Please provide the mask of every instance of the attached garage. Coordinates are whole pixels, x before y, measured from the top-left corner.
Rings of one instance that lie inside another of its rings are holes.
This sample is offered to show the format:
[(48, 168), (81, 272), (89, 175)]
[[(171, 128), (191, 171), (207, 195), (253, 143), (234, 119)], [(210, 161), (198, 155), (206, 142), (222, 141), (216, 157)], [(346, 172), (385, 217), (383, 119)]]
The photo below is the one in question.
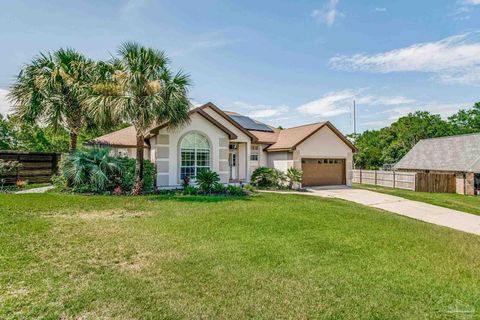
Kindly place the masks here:
[(302, 158), (302, 170), (303, 172), (302, 185), (307, 187), (311, 186), (342, 185), (346, 184), (346, 165), (345, 159), (308, 159)]

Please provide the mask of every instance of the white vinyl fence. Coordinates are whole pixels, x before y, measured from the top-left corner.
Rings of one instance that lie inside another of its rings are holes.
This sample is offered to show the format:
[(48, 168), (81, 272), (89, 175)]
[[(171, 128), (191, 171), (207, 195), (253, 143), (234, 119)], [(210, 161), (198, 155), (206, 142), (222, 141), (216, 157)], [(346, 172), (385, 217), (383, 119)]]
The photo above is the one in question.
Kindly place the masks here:
[(416, 191), (416, 172), (383, 171), (377, 170), (353, 170), (353, 183), (374, 185), (393, 188), (412, 190)]

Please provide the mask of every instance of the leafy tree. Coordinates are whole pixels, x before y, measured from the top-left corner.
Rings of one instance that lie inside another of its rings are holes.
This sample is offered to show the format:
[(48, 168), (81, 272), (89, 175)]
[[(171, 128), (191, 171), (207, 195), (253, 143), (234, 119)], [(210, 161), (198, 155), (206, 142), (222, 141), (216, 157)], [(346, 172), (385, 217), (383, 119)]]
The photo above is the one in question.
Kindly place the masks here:
[(464, 108), (449, 118), (449, 121), (455, 129), (458, 134), (465, 134), (469, 133), (480, 132), (480, 102), (476, 102), (471, 109), (464, 110)]
[(424, 111), (418, 111), (401, 118), (388, 127), (377, 130), (365, 131), (357, 137), (355, 143), (359, 151), (355, 156), (355, 164), (357, 168), (370, 169), (378, 169), (384, 164), (389, 164), (398, 162), (416, 143), (422, 139), (445, 136), (455, 134), (455, 127), (449, 122), (444, 120), (438, 115), (434, 115)]
[(9, 93), (9, 98), (14, 104), (15, 112), (23, 122), (30, 124), (37, 123), (44, 123), (55, 129), (63, 128), (69, 131), (69, 149), (72, 153), (77, 147), (77, 136), (84, 125), (88, 115), (85, 100), (86, 91), (94, 63), (83, 55), (72, 49), (61, 49), (52, 53), (42, 54), (34, 59), (21, 70)]
[(17, 147), (17, 132), (13, 124), (10, 120), (9, 118), (4, 118), (1, 113), (0, 116), (0, 150), (15, 150)]
[(93, 95), (89, 101), (92, 113), (97, 121), (103, 124), (120, 121), (125, 121), (135, 126), (137, 140), (135, 194), (141, 193), (143, 182), (143, 153), (145, 136), (154, 125), (165, 123), (172, 127), (183, 125), (189, 121), (189, 103), (187, 94), (190, 83), (189, 76), (181, 72), (173, 74), (169, 68), (168, 60), (163, 52), (151, 48), (147, 48), (135, 43), (128, 42), (123, 44), (118, 51), (118, 57), (107, 63), (98, 63), (96, 80), (97, 84), (93, 86)]

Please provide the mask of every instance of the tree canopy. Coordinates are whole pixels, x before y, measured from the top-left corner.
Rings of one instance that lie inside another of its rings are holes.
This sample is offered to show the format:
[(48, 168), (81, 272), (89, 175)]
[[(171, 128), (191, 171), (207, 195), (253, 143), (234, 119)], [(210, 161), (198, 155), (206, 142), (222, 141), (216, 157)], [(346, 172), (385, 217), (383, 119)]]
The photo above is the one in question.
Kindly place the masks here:
[(389, 126), (378, 130), (368, 130), (354, 137), (355, 143), (359, 151), (354, 158), (356, 167), (364, 169), (377, 169), (386, 164), (393, 164), (397, 162), (418, 142), (422, 139), (479, 132), (480, 132), (480, 103), (476, 103), (471, 109), (461, 110), (446, 120), (442, 119), (439, 115), (432, 114), (426, 111), (419, 111), (400, 118)]

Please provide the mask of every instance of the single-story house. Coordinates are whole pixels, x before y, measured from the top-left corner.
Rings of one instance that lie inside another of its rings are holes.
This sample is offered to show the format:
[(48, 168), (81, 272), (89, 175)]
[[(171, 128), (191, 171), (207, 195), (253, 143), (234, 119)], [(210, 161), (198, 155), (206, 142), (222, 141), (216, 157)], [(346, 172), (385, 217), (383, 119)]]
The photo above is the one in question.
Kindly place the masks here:
[(420, 172), (454, 174), (456, 181), (456, 192), (460, 194), (471, 195), (476, 194), (480, 187), (480, 134), (467, 134), (465, 135), (452, 136), (420, 140), (395, 166), (395, 170), (404, 170)]
[[(164, 124), (153, 127), (145, 138), (145, 157), (155, 163), (157, 175), (156, 184), (161, 187), (178, 187), (185, 176), (194, 177), (200, 170), (212, 170), (218, 172), (222, 183), (249, 182), (252, 173), (257, 167), (265, 166), (285, 170), (290, 167), (296, 167), (303, 170), (303, 186), (352, 184), (352, 156), (356, 149), (354, 145), (329, 122), (321, 122), (285, 129), (278, 129), (237, 113), (223, 111), (211, 102), (190, 110), (190, 123), (180, 128), (170, 129)], [(136, 132), (132, 126), (94, 139), (90, 143), (111, 146), (113, 154), (135, 158)]]

